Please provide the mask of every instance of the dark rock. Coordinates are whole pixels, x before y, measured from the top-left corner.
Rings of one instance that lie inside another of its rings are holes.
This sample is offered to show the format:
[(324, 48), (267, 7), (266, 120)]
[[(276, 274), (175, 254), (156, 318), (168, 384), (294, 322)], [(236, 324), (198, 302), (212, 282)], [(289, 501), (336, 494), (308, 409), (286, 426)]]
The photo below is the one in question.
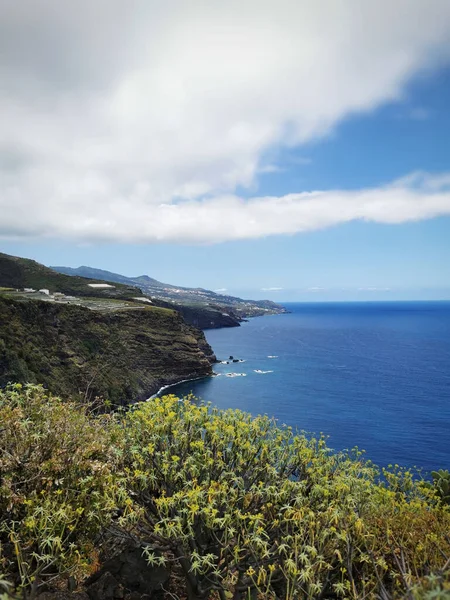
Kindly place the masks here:
[(162, 587), (168, 582), (170, 574), (168, 570), (161, 566), (153, 566), (148, 564), (145, 558), (142, 554), (142, 548), (131, 548), (124, 551), (119, 555), (105, 562), (99, 573), (90, 578), (91, 585), (87, 588), (91, 600), (106, 600), (106, 598), (112, 598), (112, 596), (91, 596), (91, 589), (99, 584), (105, 576), (109, 576), (118, 585), (128, 593), (134, 592), (133, 597), (125, 596), (131, 600), (148, 597), (153, 599), (164, 598)]
[(234, 358), (231, 354), (229, 357), (229, 360), (234, 360)]
[(233, 361), (233, 363), (237, 363), (241, 361), (238, 359), (233, 359), (232, 363)]
[(93, 583), (87, 588), (88, 597), (92, 600), (108, 600), (123, 599), (125, 595), (125, 592), (123, 588), (114, 576), (108, 572), (103, 572), (103, 574)]
[(91, 600), (120, 600), (125, 597), (125, 593), (123, 587), (112, 574), (108, 572), (104, 572), (99, 579), (90, 585), (87, 589), (87, 593), (90, 599)]

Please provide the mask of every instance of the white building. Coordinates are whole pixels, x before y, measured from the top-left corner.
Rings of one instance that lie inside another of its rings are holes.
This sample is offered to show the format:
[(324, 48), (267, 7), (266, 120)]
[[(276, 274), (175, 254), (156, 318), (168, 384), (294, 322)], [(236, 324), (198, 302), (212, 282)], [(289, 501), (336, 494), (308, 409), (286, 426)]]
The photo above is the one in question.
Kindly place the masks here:
[(35, 289), (31, 288), (24, 288), (23, 291), (27, 293), (32, 293), (36, 291)]
[(50, 293), (49, 289), (48, 289), (42, 288), (44, 289), (40, 289), (39, 292), (47, 295), (50, 295)]

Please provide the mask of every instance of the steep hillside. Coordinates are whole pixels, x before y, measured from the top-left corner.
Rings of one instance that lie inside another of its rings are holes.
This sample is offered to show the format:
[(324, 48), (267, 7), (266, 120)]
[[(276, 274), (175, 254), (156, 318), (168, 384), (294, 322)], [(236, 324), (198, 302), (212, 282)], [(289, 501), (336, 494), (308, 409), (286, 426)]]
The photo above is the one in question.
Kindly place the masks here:
[(142, 292), (133, 284), (123, 284), (111, 281), (111, 287), (102, 289), (90, 287), (93, 283), (105, 283), (97, 278), (89, 279), (78, 276), (74, 277), (59, 273), (35, 261), (0, 253), (0, 287), (6, 287), (22, 289), (26, 287), (37, 289), (45, 288), (53, 292), (58, 292), (75, 296), (102, 297), (123, 299), (142, 296)]
[(207, 307), (212, 311), (226, 314), (238, 321), (244, 318), (269, 314), (277, 314), (286, 312), (285, 308), (280, 305), (268, 300), (257, 301), (251, 300), (246, 300), (228, 295), (220, 294), (201, 288), (189, 288), (163, 283), (146, 275), (130, 278), (116, 273), (84, 266), (73, 268), (57, 266), (52, 268), (61, 273), (70, 275), (97, 278), (137, 286), (146, 294), (168, 302), (174, 302), (182, 306)]
[(77, 306), (37, 301), (20, 301), (0, 295), (0, 387), (10, 381), (43, 383), (54, 393), (65, 395), (81, 393), (91, 398), (99, 395), (116, 402), (127, 402), (148, 397), (164, 385), (211, 374), (211, 362), (215, 358), (201, 331), (187, 325), (176, 311), (153, 307), (142, 307), (135, 310), (100, 312)]

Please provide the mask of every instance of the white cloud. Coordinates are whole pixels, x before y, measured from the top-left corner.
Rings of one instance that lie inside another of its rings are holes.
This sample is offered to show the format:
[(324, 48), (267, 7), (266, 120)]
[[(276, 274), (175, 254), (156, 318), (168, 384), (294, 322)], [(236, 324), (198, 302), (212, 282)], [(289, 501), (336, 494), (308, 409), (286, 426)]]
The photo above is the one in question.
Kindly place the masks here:
[(310, 292), (319, 292), (326, 291), (326, 288), (320, 287), (310, 287), (305, 291)]
[(280, 287), (267, 287), (265, 288), (261, 288), (261, 291), (281, 291), (284, 289)]
[(317, 0), (281, 0), (276, 4), (270, 0), (166, 2), (151, 0), (85, 0), (62, 2), (55, 0), (0, 0), (0, 79), (2, 83), (0, 145), (0, 235), (4, 237), (65, 237), (84, 242), (111, 240), (126, 242), (211, 242), (309, 230), (355, 219), (397, 223), (448, 213), (448, 190), (425, 188), (426, 178), (418, 185), (404, 183), (371, 190), (292, 193), (281, 198), (256, 197), (247, 201), (234, 195), (239, 186), (255, 189), (259, 172), (282, 167), (276, 159), (279, 147), (292, 147), (328, 134), (338, 122), (354, 113), (369, 111), (384, 103), (401, 99), (411, 78), (424, 69), (440, 66), (450, 58), (450, 3), (446, 0), (380, 0), (376, 2)]
[(277, 197), (257, 197), (246, 200), (233, 195), (225, 195), (202, 201), (187, 201), (175, 204), (159, 204), (149, 205), (141, 199), (135, 198), (132, 211), (127, 203), (112, 193), (109, 197), (110, 208), (106, 215), (103, 202), (94, 202), (80, 191), (78, 202), (64, 205), (30, 204), (20, 200), (14, 192), (3, 197), (3, 205), (10, 203), (1, 216), (0, 232), (4, 237), (39, 236), (127, 242), (161, 242), (210, 243), (311, 231), (357, 220), (388, 224), (395, 224), (432, 218), (441, 215), (450, 215), (450, 173), (435, 176), (414, 174), (383, 187), (348, 191), (342, 190), (314, 191)]
[(214, 292), (217, 293), (223, 293), (227, 291), (227, 288), (218, 288), (220, 289), (215, 289)]

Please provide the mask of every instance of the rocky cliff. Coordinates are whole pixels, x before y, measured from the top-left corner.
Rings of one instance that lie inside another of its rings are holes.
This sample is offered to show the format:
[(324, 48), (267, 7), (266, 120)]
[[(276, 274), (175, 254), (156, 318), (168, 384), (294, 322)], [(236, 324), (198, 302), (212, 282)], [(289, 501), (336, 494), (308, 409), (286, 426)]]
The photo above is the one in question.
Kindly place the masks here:
[(55, 393), (65, 395), (80, 393), (90, 398), (101, 396), (115, 403), (123, 403), (146, 398), (163, 386), (183, 380), (212, 374), (211, 364), (215, 357), (202, 332), (186, 324), (177, 311), (155, 307), (145, 307), (104, 313), (78, 306), (36, 301), (22, 301), (0, 296), (0, 385), (4, 385), (9, 381), (42, 383)]
[(156, 298), (152, 298), (153, 305), (173, 309), (180, 313), (185, 321), (190, 325), (202, 330), (231, 327), (238, 327), (243, 318), (236, 315), (233, 311), (224, 309), (223, 307), (197, 304), (184, 304), (169, 302)]

